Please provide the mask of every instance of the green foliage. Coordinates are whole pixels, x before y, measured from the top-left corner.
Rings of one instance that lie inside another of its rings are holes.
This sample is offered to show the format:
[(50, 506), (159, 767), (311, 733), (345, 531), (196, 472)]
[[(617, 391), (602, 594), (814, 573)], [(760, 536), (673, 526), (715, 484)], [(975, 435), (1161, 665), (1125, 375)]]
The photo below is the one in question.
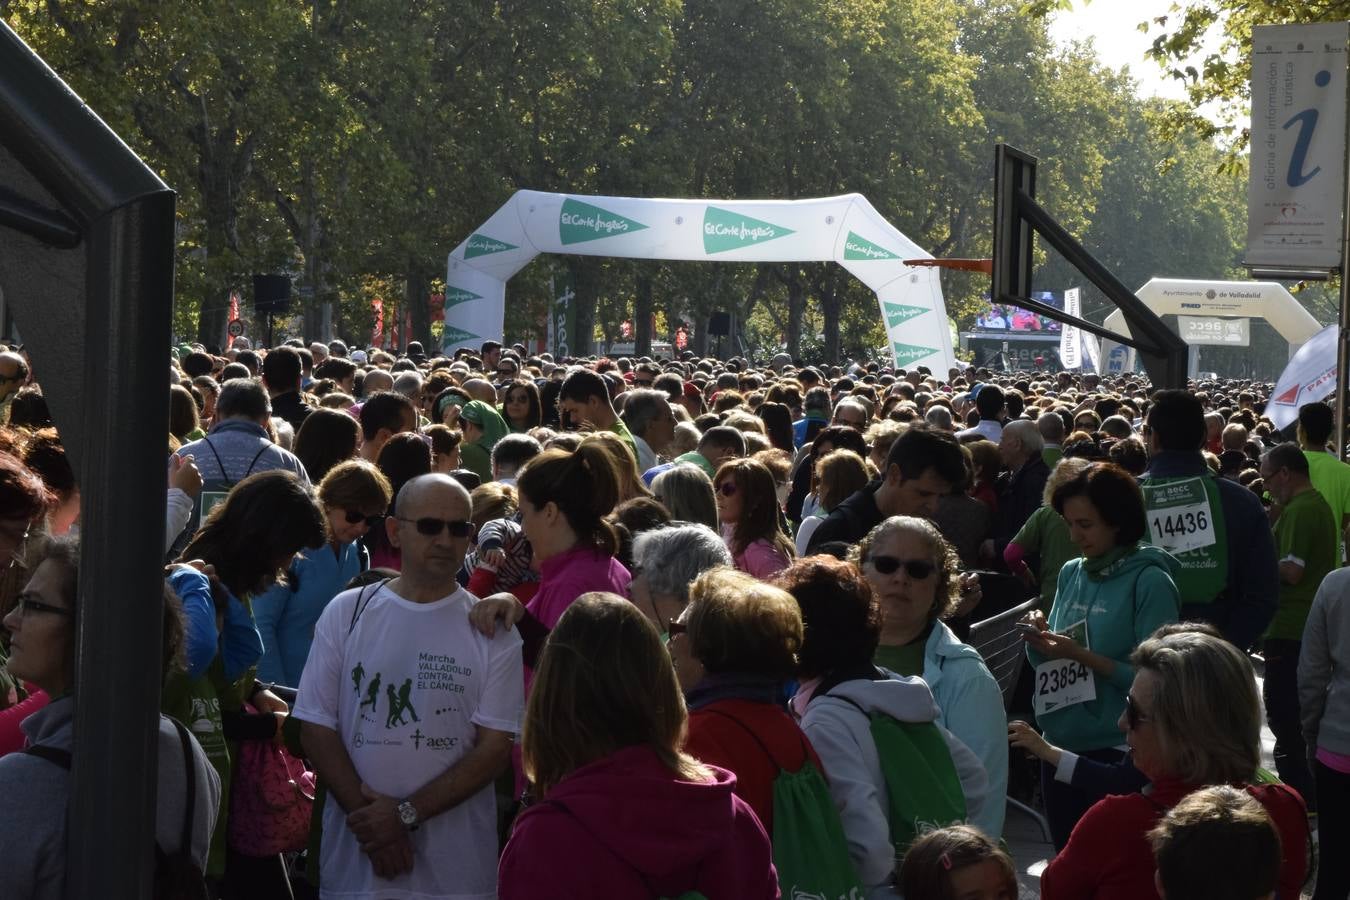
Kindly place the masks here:
[[(1004, 140), (1041, 158), (1040, 196), (1053, 212), (1133, 283), (1150, 274), (1225, 272), (1233, 267), (1240, 186), (1207, 142), (1184, 130), (1158, 131), (1178, 113), (1136, 101), (1128, 80), (1097, 65), (1090, 46), (1058, 51), (1047, 36), (1043, 15), (1066, 0), (644, 0), (257, 0), (238, 4), (185, 0), (0, 0), (0, 13), (179, 193), (176, 332), (219, 343), (231, 288), (250, 306), (253, 272), (284, 271), (296, 278), (301, 310), (286, 326), (310, 339), (322, 335), (325, 305), (342, 337), (368, 340), (375, 295), (385, 302), (386, 331), (411, 308), (417, 338), (431, 335), (423, 299), (443, 274), (446, 254), (518, 189), (644, 196), (794, 198), (860, 192), (913, 240), (940, 256), (988, 256), (992, 144)], [(886, 345), (874, 295), (835, 265), (714, 265), (560, 257), (535, 260), (509, 282), (506, 328), (509, 338), (542, 338), (551, 285), (566, 275), (578, 286), (578, 328), (612, 340), (649, 281), (658, 339), (670, 339), (679, 320), (692, 321), (694, 349), (707, 349), (706, 316), (733, 309), (755, 350), (867, 356)], [(949, 316), (966, 325), (979, 310), (988, 280), (970, 274), (943, 274)], [(1037, 283), (1058, 289), (1077, 279), (1046, 257)], [(1175, 36), (1179, 49), (1202, 16)]]

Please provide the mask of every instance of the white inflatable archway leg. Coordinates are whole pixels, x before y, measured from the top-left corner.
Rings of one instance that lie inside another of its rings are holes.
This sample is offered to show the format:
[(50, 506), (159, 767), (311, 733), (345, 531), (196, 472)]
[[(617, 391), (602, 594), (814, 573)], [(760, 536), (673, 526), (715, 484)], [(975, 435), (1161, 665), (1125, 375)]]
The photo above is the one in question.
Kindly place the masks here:
[(835, 261), (876, 292), (893, 359), (898, 367), (926, 366), (942, 374), (955, 364), (946, 312), (935, 269), (905, 266), (904, 260), (932, 257), (883, 218), (860, 194), (792, 201), (682, 200), (587, 196), (519, 191), (448, 256), (443, 352), (502, 338), (506, 282), (539, 253), (574, 254), (640, 259), (754, 262)]

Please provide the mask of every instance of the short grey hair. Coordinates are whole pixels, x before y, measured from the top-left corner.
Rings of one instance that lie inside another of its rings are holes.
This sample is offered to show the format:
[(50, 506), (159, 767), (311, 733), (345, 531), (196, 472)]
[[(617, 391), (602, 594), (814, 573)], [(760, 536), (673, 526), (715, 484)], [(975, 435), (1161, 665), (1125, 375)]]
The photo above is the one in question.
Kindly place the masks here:
[(633, 550), (634, 563), (646, 578), (649, 589), (654, 593), (677, 597), (684, 603), (688, 602), (690, 584), (702, 573), (719, 566), (734, 566), (734, 561), (725, 543), (719, 535), (707, 526), (695, 524), (685, 524), (658, 528), (641, 533), (635, 538)]
[(1018, 439), (1029, 454), (1040, 454), (1044, 448), (1044, 439), (1036, 424), (1030, 420), (1018, 419), (1007, 423), (1003, 428), (1003, 433), (1008, 434)]
[(622, 395), (626, 397), (621, 418), (632, 433), (639, 436), (645, 435), (652, 422), (656, 421), (663, 411), (669, 412), (669, 397), (665, 392), (647, 388), (642, 388), (627, 391)]
[(944, 405), (938, 404), (929, 408), (924, 417), (926, 422), (936, 428), (943, 430), (950, 431), (954, 429), (954, 425), (951, 410)]
[(1046, 442), (1057, 443), (1062, 443), (1065, 436), (1065, 427), (1063, 419), (1055, 410), (1051, 409), (1042, 412), (1036, 420), (1037, 428)]
[(405, 371), (394, 380), (393, 390), (398, 393), (410, 398), (415, 399), (423, 384), (422, 376), (417, 372)]

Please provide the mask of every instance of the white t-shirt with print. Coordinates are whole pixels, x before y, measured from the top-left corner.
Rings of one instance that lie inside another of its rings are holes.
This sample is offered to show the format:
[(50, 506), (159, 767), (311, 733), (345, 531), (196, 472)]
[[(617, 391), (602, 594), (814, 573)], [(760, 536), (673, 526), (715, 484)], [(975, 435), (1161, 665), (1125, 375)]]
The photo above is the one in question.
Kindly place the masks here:
[[(318, 621), (293, 712), (298, 719), (337, 731), (362, 781), (381, 794), (404, 799), (457, 763), (473, 746), (477, 726), (517, 733), (524, 700), (521, 639), (515, 629), (487, 639), (469, 624), (468, 611), (477, 599), (463, 589), (431, 604), (409, 602), (386, 587), (347, 590), (328, 604)], [(321, 896), (327, 898), (492, 900), (496, 895), (497, 827), (494, 791), (491, 784), (459, 805), (426, 821), (410, 836), (416, 857), (412, 871), (391, 879), (379, 878), (345, 822), (346, 814), (331, 795), (324, 808), (321, 853)], [(352, 625), (359, 598), (362, 608)]]

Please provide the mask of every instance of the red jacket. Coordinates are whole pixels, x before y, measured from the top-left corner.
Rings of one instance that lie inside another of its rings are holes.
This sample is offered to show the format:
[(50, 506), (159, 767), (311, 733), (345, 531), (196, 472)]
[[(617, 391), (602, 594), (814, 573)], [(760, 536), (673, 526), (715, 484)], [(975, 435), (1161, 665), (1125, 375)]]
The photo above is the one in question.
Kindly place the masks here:
[[(1040, 884), (1042, 900), (1159, 900), (1154, 883), (1155, 861), (1145, 834), (1178, 802), (1199, 786), (1173, 781), (1155, 782), (1149, 794), (1111, 795), (1096, 803), (1076, 825), (1066, 846), (1044, 870)], [(1248, 785), (1243, 787), (1267, 809), (1280, 835), (1283, 857), (1278, 883), (1278, 896), (1283, 900), (1297, 900), (1306, 877), (1308, 830), (1305, 805), (1296, 791), (1284, 785)]]
[(824, 775), (823, 766), (801, 729), (785, 711), (771, 704), (740, 699), (728, 699), (711, 703), (690, 713), (685, 750), (702, 761), (733, 772), (736, 776), (735, 793), (749, 804), (769, 834), (773, 833), (772, 801), (774, 780), (782, 769), (792, 772), (798, 771), (808, 757)]

